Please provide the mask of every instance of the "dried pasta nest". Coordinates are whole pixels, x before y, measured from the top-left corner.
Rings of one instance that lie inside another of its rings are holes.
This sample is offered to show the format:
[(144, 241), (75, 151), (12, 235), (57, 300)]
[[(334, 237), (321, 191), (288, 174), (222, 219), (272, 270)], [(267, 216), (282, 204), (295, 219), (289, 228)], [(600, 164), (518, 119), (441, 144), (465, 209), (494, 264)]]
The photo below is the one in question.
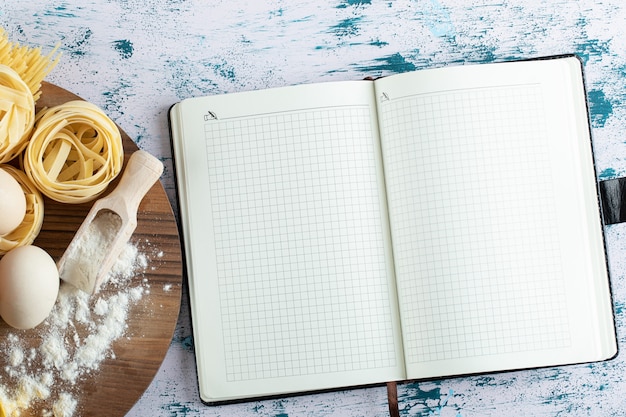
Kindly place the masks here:
[(35, 104), (34, 99), (29, 87), (22, 79), (18, 73), (6, 65), (0, 65), (0, 163), (5, 163), (12, 159), (22, 152), (27, 145), (29, 136), (33, 127), (35, 119)]
[(42, 195), (25, 173), (11, 165), (3, 164), (0, 167), (14, 177), (23, 189), (26, 199), (26, 211), (25, 216), (21, 224), (13, 231), (3, 236), (0, 236), (0, 256), (17, 247), (32, 244), (40, 231), (43, 223), (44, 215), (44, 201)]
[(65, 203), (83, 203), (94, 199), (100, 195), (120, 172), (123, 164), (123, 149), (120, 131), (112, 120), (97, 106), (85, 101), (75, 100), (38, 112), (32, 135), (23, 156), (22, 164), (25, 172), (43, 194), (54, 200)]

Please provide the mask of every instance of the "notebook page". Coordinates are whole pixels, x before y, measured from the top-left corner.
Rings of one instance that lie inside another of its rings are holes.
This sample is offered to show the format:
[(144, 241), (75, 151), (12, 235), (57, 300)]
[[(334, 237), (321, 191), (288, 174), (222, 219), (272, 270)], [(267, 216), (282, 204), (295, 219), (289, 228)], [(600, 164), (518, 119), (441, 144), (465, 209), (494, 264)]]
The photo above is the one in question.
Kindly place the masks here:
[[(377, 382), (401, 378), (403, 366), (394, 285), (389, 276), (393, 274), (381, 175), (380, 152), (371, 119), (372, 93), (359, 92), (370, 83), (357, 83), (346, 87), (332, 86), (333, 91), (352, 98), (333, 104), (318, 88), (307, 86), (270, 92), (245, 93), (236, 108), (228, 105), (231, 97), (214, 97), (186, 103), (189, 108), (209, 110), (218, 118), (198, 124), (194, 143), (184, 154), (190, 158), (203, 158), (194, 183), (190, 177), (187, 200), (206, 194), (205, 200), (188, 204), (206, 212), (205, 222), (192, 221), (195, 237), (191, 237), (195, 307), (194, 328), (201, 372), (201, 384), (212, 399), (254, 396)], [(282, 104), (314, 92), (316, 98), (289, 109)], [(211, 240), (211, 249), (204, 241)]]
[[(380, 83), (383, 148), (407, 367), (410, 378), (460, 374), (540, 366), (600, 359), (602, 348), (594, 344), (601, 337), (589, 279), (598, 263), (604, 268), (599, 275), (607, 282), (606, 269), (589, 243), (603, 247), (596, 205), (591, 217), (586, 210), (595, 199), (575, 187), (582, 183), (575, 135), (579, 133), (589, 146), (588, 132), (574, 132), (572, 118), (561, 110), (570, 108), (569, 77), (563, 68), (548, 61), (535, 66), (524, 63), (519, 73), (509, 63), (450, 74), (451, 78), (426, 79), (427, 90), (410, 89), (406, 78), (399, 85)], [(595, 235), (591, 239), (582, 230), (589, 221), (596, 221)], [(593, 166), (588, 163), (585, 181), (593, 180)]]

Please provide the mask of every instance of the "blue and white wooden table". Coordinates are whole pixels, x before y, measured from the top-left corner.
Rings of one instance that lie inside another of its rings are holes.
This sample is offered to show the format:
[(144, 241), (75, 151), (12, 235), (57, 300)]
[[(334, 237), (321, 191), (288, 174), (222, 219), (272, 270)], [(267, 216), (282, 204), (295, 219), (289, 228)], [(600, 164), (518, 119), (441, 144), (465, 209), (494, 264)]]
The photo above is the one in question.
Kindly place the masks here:
[[(305, 2), (282, 0), (247, 2), (216, 0), (38, 0), (32, 1), (0, 0), (0, 23), (14, 40), (49, 50), (60, 41), (64, 57), (47, 80), (99, 105), (144, 149), (160, 157), (167, 164), (163, 182), (175, 208), (174, 189), (166, 112), (171, 104), (187, 97), (320, 81), (351, 80), (434, 67), (532, 57), (573, 52), (581, 56), (585, 64), (597, 168), (601, 180), (626, 175), (626, 4), (621, 0), (594, 1), (486, 0), (322, 0)], [(626, 415), (626, 356), (622, 351), (616, 359), (602, 363), (399, 385), (400, 413), (404, 416), (595, 416)], [(382, 416), (388, 413), (385, 387), (362, 389), (217, 407), (204, 406), (198, 399), (188, 303), (184, 292), (180, 317), (171, 347), (154, 381), (128, 416)], [(626, 336), (626, 224), (606, 227), (619, 346)]]

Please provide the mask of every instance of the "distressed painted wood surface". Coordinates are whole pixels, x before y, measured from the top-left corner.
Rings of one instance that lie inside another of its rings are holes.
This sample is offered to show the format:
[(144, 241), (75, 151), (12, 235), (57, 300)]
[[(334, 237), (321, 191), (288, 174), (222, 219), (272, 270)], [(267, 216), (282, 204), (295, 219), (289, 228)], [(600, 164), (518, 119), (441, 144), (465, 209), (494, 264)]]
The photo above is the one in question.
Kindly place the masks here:
[[(24, 2), (0, 0), (0, 23), (16, 41), (49, 49), (59, 41), (63, 53), (62, 62), (47, 79), (101, 106), (140, 146), (161, 158), (166, 164), (164, 184), (171, 202), (175, 205), (166, 112), (171, 104), (187, 97), (319, 81), (358, 79), (440, 66), (487, 62), (573, 52), (579, 54), (585, 63), (597, 172), (602, 180), (626, 175), (626, 7), (622, 1), (521, 1), (401, 0), (395, 1), (347, 0), (239, 2), (218, 0), (43, 0)], [(622, 351), (616, 359), (601, 363), (399, 385), (400, 414), (404, 416), (587, 416), (626, 415), (626, 357)], [(174, 337), (161, 370), (129, 416), (380, 416), (388, 414), (385, 387), (354, 390), (217, 407), (205, 407), (198, 399), (188, 306), (185, 295)], [(605, 228), (620, 347), (626, 333), (626, 226), (614, 225)]]

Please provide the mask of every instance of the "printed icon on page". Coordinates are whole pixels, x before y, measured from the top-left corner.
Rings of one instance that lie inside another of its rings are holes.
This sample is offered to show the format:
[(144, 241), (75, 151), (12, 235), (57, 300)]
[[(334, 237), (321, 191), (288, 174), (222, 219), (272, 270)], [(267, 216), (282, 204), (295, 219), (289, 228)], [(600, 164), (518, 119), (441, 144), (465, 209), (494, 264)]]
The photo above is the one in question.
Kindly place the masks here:
[(213, 120), (217, 120), (217, 116), (214, 112), (210, 111), (206, 111), (208, 112), (204, 115), (204, 120), (207, 121)]

